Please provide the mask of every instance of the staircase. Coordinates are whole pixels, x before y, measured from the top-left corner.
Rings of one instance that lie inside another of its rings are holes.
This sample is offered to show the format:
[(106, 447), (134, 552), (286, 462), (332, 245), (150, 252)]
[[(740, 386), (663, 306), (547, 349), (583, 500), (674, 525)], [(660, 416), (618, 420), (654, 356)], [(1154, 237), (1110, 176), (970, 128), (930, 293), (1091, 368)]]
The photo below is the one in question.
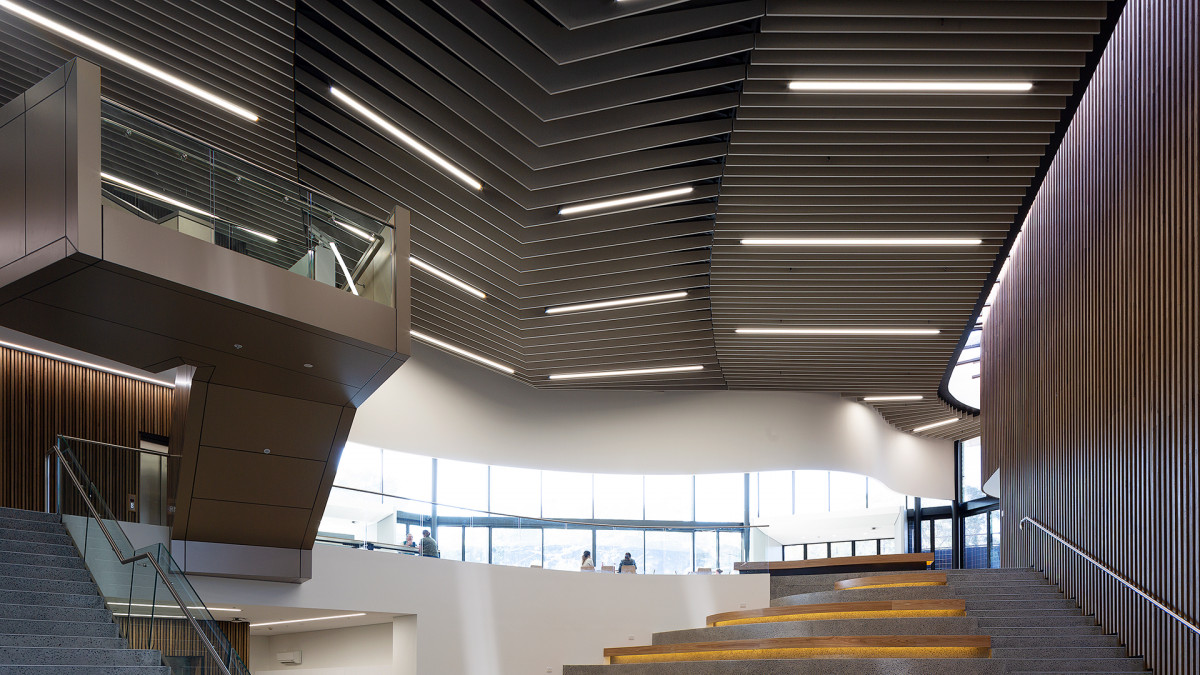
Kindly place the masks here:
[(709, 616), (706, 627), (653, 634), (652, 646), (604, 650), (612, 665), (564, 667), (564, 675), (780, 675), (859, 673), (885, 675), (931, 675), (1013, 673), (1145, 673), (1144, 659), (1129, 657), (1117, 636), (1108, 634), (1037, 571), (1026, 568), (1007, 569), (846, 573), (771, 577), (771, 607)]
[(121, 637), (106, 604), (58, 515), (0, 508), (0, 675), (169, 675), (171, 670), (163, 665), (158, 651), (129, 649), (125, 639)]

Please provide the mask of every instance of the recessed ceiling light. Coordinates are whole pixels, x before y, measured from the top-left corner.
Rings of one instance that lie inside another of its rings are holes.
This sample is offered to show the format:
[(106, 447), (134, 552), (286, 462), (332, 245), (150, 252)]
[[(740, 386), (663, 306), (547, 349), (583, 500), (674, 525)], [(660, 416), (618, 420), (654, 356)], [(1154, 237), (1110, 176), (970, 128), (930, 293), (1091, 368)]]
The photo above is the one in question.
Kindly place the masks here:
[(257, 627), (290, 624), (307, 622), (328, 620), (357, 617), (367, 615), (363, 612), (354, 613), (301, 619), (275, 621), (271, 622), (255, 623), (248, 624), (250, 628)]
[(866, 402), (889, 402), (912, 401), (924, 400), (922, 395), (895, 395), (893, 396), (865, 396), (862, 400)]
[(424, 334), (414, 330), (410, 330), (410, 335), (419, 339), (465, 357), (509, 374), (515, 374), (515, 370), (507, 366), (451, 344)]
[(346, 286), (352, 291), (353, 295), (358, 296), (359, 292), (357, 291), (356, 284), (349, 269), (340, 253), (336, 243), (332, 240), (328, 242), (330, 249), (343, 273), (346, 280)]
[(430, 273), (447, 282), (481, 299), (486, 299), (487, 295), (482, 291), (417, 258), (410, 256), (409, 259), (410, 263), (423, 270)]
[(337, 226), (345, 230), (366, 241), (370, 242), (374, 241), (374, 236), (363, 230), (357, 227), (333, 218), (332, 222)]
[(953, 418), (921, 426), (911, 430), (915, 433), (951, 424), (959, 421), (958, 418)]
[(235, 229), (239, 230), (246, 233), (271, 243), (277, 243), (278, 239), (271, 235), (249, 228), (238, 225), (234, 225)]
[(587, 212), (652, 201), (689, 194), (695, 190), (692, 186), (683, 187), (639, 194), (627, 197), (584, 203), (559, 208), (559, 215), (566, 215)]
[(42, 27), (162, 81), (251, 121), (258, 121), (257, 115), (248, 110), (161, 69), (136, 58), (9, 0), (0, 0), (0, 8), (22, 17)]
[(738, 328), (734, 331), (738, 334), (783, 335), (813, 335), (822, 336), (826, 335), (839, 336), (908, 335), (935, 335), (940, 334), (940, 329), (912, 329), (848, 328)]
[(654, 368), (623, 370), (588, 372), (551, 374), (548, 379), (555, 380), (632, 376), (652, 374), (690, 372), (701, 371), (705, 367), (701, 365), (682, 366)]
[(164, 387), (174, 389), (174, 384), (142, 375), (109, 367), (94, 363), (5, 341), (0, 341), (0, 346), (14, 350), (84, 367), (90, 369), (108, 373)]
[(459, 180), (468, 186), (476, 190), (482, 190), (483, 186), (480, 181), (439, 154), (417, 139), (385, 119), (362, 103), (336, 87), (330, 87), (331, 94), (364, 117)]
[(545, 314), (555, 314), (607, 308), (680, 299), (688, 296), (687, 290), (653, 295), (631, 297), (613, 300), (550, 307), (545, 310)]
[(901, 246), (977, 246), (983, 243), (981, 239), (959, 238), (784, 238), (778, 239), (748, 238), (740, 240), (742, 245), (761, 246), (816, 246), (820, 247), (829, 246), (855, 246), (878, 247)]
[(797, 80), (789, 82), (788, 89), (795, 91), (866, 92), (1028, 92), (1034, 85), (1030, 82), (975, 81), (885, 81), (880, 80), (868, 81)]
[(135, 192), (142, 194), (166, 203), (181, 209), (187, 210), (209, 218), (215, 218), (215, 215), (203, 209), (175, 199), (158, 192), (107, 173), (102, 172), (101, 175), (102, 180), (117, 184)]

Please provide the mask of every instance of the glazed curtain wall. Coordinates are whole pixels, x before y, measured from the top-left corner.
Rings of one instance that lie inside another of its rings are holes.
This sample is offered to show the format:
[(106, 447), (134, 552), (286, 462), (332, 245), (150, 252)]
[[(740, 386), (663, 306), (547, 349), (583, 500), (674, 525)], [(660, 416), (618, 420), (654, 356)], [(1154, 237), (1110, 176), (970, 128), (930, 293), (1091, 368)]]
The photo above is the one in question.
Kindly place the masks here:
[[(1197, 129), (1198, 5), (1194, 0), (1131, 0), (1127, 5), (1032, 210), (986, 326), (982, 401), (985, 476), (1000, 468), (1004, 565), (1028, 565), (1034, 535), (1016, 528), (1023, 516), (1037, 518), (1192, 620), (1200, 616), (1200, 337), (1200, 214)], [(1073, 556), (1047, 546), (1046, 568), (1108, 629), (1118, 631), (1133, 654), (1144, 654), (1156, 673), (1198, 672), (1200, 639)]]

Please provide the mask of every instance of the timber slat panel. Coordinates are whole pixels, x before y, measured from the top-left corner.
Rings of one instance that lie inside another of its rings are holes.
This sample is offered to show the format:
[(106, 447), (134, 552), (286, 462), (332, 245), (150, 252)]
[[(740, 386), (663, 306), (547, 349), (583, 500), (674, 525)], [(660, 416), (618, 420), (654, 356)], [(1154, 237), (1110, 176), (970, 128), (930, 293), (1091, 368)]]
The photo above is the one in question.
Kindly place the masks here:
[(719, 623), (750, 619), (785, 617), (808, 615), (877, 612), (921, 612), (932, 611), (965, 612), (965, 599), (936, 599), (934, 600), (902, 600), (862, 601), (780, 606), (727, 612), (710, 615), (705, 619), (708, 626), (714, 626)]
[(841, 590), (887, 586), (922, 585), (945, 585), (947, 581), (946, 573), (926, 572), (915, 574), (880, 575), (842, 580), (835, 582), (834, 586), (836, 590)]

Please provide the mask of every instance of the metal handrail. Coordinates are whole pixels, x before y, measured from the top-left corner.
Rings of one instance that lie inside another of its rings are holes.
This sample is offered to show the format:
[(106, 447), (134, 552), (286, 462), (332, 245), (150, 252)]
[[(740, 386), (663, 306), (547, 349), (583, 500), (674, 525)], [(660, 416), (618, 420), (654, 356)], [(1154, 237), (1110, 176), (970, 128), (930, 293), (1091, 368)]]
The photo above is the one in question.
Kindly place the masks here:
[(1027, 521), (1110, 576), (1114, 579), (1175, 619), (1200, 636), (1200, 627), (1187, 618), (1152, 596), (1146, 591), (1111, 568), (1093, 557), (1036, 519), (1029, 517), (1024, 517), (1018, 524), (1018, 529), (1023, 530)]
[(79, 492), (92, 518), (96, 521), (121, 565), (129, 564), (142, 560), (147, 560), (155, 570), (165, 586), (199, 637), (205, 648), (212, 656), (224, 675), (233, 675), (221, 656), (188, 610), (188, 606), (180, 596), (173, 583), (154, 557), (146, 551), (128, 558), (123, 557), (119, 547), (89, 497), (81, 482), (69, 465), (59, 445), (55, 443), (52, 447), (53, 452), (57, 455), (60, 469), (64, 470)]

